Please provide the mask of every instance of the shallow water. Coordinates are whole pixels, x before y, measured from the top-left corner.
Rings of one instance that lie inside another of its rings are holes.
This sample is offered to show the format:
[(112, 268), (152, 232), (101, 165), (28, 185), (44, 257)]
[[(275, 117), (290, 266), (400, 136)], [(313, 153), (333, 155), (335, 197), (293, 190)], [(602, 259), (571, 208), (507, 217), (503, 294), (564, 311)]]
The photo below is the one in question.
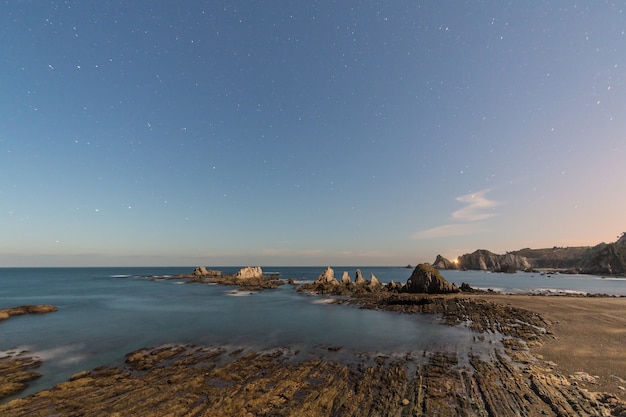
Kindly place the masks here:
[[(52, 304), (60, 307), (56, 313), (15, 317), (0, 323), (0, 351), (25, 350), (45, 361), (38, 371), (44, 375), (19, 396), (51, 387), (79, 371), (122, 362), (125, 354), (142, 347), (157, 346), (166, 343), (186, 343), (243, 347), (249, 349), (287, 346), (305, 355), (330, 355), (328, 347), (342, 347), (338, 355), (355, 353), (374, 356), (380, 353), (402, 357), (408, 353), (419, 358), (426, 351), (482, 351), (493, 348), (493, 340), (476, 341), (474, 334), (464, 327), (450, 327), (439, 324), (438, 317), (425, 315), (411, 316), (382, 311), (365, 310), (345, 305), (328, 304), (329, 298), (298, 294), (290, 284), (265, 292), (233, 291), (233, 287), (197, 284), (183, 284), (178, 280), (152, 280), (147, 277), (188, 273), (194, 268), (0, 268), (0, 308), (29, 304)], [(590, 292), (624, 291), (625, 282), (585, 276), (534, 277), (528, 274), (488, 274), (480, 272), (444, 271), (444, 275), (453, 282), (520, 292), (530, 284), (575, 291), (585, 288)], [(372, 272), (383, 282), (396, 281), (405, 282), (412, 270), (402, 268), (363, 268), (363, 275), (368, 280)], [(279, 272), (282, 279), (293, 278), (302, 282), (314, 280), (325, 268), (271, 268), (263, 270)], [(354, 268), (334, 268), (338, 277), (346, 269), (354, 279)], [(236, 268), (221, 268), (224, 273), (234, 273)]]

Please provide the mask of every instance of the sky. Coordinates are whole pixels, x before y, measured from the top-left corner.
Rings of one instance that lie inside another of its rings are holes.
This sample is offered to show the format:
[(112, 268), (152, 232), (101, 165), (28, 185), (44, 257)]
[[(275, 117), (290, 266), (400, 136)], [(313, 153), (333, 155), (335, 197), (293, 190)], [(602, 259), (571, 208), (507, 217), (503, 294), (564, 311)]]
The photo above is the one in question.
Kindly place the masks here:
[(351, 265), (404, 265), (433, 261), (437, 253), (452, 258), (482, 248), (498, 253), (524, 248), (589, 245), (614, 241), (626, 228), (626, 4), (612, 1), (298, 1), (32, 1), (0, 0), (0, 266)]

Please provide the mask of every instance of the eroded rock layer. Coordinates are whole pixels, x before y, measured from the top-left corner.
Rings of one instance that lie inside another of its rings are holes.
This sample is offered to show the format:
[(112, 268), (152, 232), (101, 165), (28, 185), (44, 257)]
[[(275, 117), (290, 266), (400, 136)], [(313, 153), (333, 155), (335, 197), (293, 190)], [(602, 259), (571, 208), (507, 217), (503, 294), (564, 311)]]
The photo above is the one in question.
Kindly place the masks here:
[(533, 366), (522, 367), (497, 352), (488, 360), (470, 354), (468, 365), (460, 365), (455, 354), (435, 353), (422, 365), (409, 358), (403, 359), (379, 357), (372, 360), (363, 359), (346, 364), (333, 360), (294, 360), (295, 353), (280, 349), (262, 352), (248, 352), (217, 347), (167, 346), (151, 350), (141, 350), (128, 355), (125, 366), (83, 372), (50, 390), (0, 406), (0, 415), (23, 416), (47, 416), (52, 415), (79, 416), (155, 416), (434, 416), (520, 416), (626, 415), (623, 403), (611, 396), (586, 392), (541, 368)]

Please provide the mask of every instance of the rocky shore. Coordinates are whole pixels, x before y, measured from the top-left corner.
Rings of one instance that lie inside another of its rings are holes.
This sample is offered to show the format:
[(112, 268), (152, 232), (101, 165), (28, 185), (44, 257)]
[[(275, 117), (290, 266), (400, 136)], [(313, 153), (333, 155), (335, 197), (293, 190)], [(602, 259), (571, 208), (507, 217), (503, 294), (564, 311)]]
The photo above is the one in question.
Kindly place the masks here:
[(454, 295), (377, 294), (363, 296), (350, 301), (368, 308), (381, 308), (408, 313), (439, 313), (449, 325), (466, 324), (476, 331), (476, 338), (483, 338), (486, 334), (499, 335), (503, 344), (496, 344), (490, 353), (426, 352), (418, 356), (408, 354), (403, 358), (355, 354), (349, 361), (340, 347), (327, 348), (325, 354), (313, 359), (288, 348), (256, 351), (220, 346), (208, 347), (173, 345), (137, 351), (127, 355), (124, 366), (100, 368), (76, 374), (68, 381), (29, 397), (12, 401), (0, 407), (0, 415), (23, 416), (71, 415), (92, 416), (107, 415), (166, 416), (464, 416), (626, 416), (626, 404), (615, 395), (591, 392), (559, 373), (555, 366), (534, 356), (530, 349), (551, 341), (550, 324), (540, 315), (527, 310), (483, 299)]
[[(0, 401), (27, 388), (29, 382), (42, 376), (34, 370), (41, 365), (41, 361), (36, 358), (29, 357), (27, 352), (21, 352), (13, 350), (9, 350), (0, 354)], [(42, 314), (57, 311), (58, 307), (50, 305), (25, 305), (16, 307), (4, 309), (0, 309), (0, 321), (5, 320), (11, 317), (28, 314)]]
[[(408, 352), (402, 357), (370, 352), (351, 352), (340, 346), (317, 347), (314, 351), (300, 352), (290, 347), (251, 351), (247, 347), (171, 345), (139, 350), (127, 355), (124, 365), (81, 372), (53, 388), (0, 406), (0, 415), (23, 416), (101, 416), (392, 416), (626, 416), (625, 388), (626, 368), (622, 345), (626, 320), (626, 301), (622, 298), (582, 298), (558, 297), (558, 302), (537, 296), (514, 296), (466, 291), (447, 285), (432, 268), (418, 265), (406, 284), (383, 284), (374, 277), (367, 281), (359, 273), (354, 282), (345, 274), (339, 282), (330, 267), (312, 284), (302, 291), (344, 295), (333, 299), (338, 303), (348, 303), (361, 308), (388, 310), (404, 314), (428, 314), (440, 316), (443, 325), (469, 327), (474, 333), (475, 343), (488, 349)], [(608, 363), (620, 361), (605, 371), (588, 368), (597, 362), (588, 350), (603, 347)], [(260, 272), (260, 268), (245, 271), (233, 280), (249, 279)], [(196, 275), (203, 283), (217, 276), (199, 269)], [(611, 386), (598, 383), (614, 377), (617, 383)], [(603, 307), (611, 307), (611, 315), (604, 320)], [(566, 323), (577, 306), (575, 321)], [(577, 358), (574, 365), (566, 361), (569, 356)], [(590, 338), (580, 337), (588, 332)]]

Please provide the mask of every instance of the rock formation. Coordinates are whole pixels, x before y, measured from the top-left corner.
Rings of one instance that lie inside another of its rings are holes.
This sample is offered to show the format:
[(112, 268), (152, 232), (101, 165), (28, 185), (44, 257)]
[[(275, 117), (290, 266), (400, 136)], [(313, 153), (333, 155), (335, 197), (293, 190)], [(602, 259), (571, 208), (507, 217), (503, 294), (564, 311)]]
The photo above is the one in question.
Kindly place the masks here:
[(341, 282), (344, 284), (350, 283), (351, 281), (350, 277), (347, 271), (344, 271), (343, 274)]
[(458, 267), (457, 263), (451, 261), (441, 255), (437, 255), (436, 259), (432, 265), (436, 268), (442, 270), (450, 270), (450, 269), (454, 270), (458, 269)]
[(329, 266), (318, 278), (315, 282), (315, 284), (329, 284), (334, 285), (338, 284), (338, 282), (334, 277), (334, 270)]
[(200, 267), (196, 267), (193, 273), (193, 276), (200, 277), (217, 276), (221, 275), (221, 271), (213, 270), (207, 270), (205, 266), (198, 266)]
[(529, 261), (524, 257), (510, 253), (503, 255), (496, 254), (486, 250), (476, 250), (474, 253), (462, 255), (459, 259), (459, 263), (458, 267), (461, 269), (478, 270), (487, 270), (497, 272), (509, 272), (517, 270), (528, 270), (532, 267)]
[(363, 285), (367, 283), (367, 281), (363, 278), (362, 273), (360, 269), (357, 269), (356, 272), (356, 276), (355, 283)]
[(55, 306), (51, 305), (22, 305), (22, 306), (5, 309), (0, 309), (0, 320), (5, 320), (12, 316), (24, 315), (29, 314), (43, 314), (57, 311), (59, 309)]
[(497, 254), (484, 250), (477, 250), (470, 254), (466, 254), (460, 257), (456, 265), (440, 255), (436, 259), (433, 266), (439, 269), (487, 270), (497, 272), (514, 272), (518, 270), (528, 271), (535, 268), (556, 270), (566, 273), (583, 273), (597, 275), (626, 275), (626, 232), (622, 234), (614, 243), (601, 243), (592, 247), (587, 246), (575, 247), (557, 247), (538, 249), (525, 248), (502, 255)]
[(406, 285), (403, 287), (403, 291), (410, 293), (417, 293), (438, 294), (459, 292), (458, 288), (443, 278), (437, 269), (427, 264), (419, 264), (414, 270), (411, 276), (407, 281)]
[(370, 287), (375, 288), (379, 288), (379, 289), (383, 287), (382, 283), (377, 279), (373, 273), (372, 272), (370, 281), (369, 283)]
[(252, 267), (248, 266), (239, 270), (235, 276), (236, 279), (252, 279), (259, 278), (263, 277), (263, 273), (261, 267), (257, 266), (258, 267)]

